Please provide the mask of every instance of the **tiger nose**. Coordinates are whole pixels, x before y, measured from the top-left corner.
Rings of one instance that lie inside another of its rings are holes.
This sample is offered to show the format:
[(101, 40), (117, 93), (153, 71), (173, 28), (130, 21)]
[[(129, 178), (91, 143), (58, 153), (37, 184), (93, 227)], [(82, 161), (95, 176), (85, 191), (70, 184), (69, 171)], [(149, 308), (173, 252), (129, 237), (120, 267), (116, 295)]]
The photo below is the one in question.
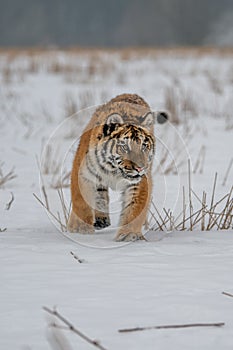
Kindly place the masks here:
[(143, 171), (144, 169), (144, 167), (140, 167), (136, 166), (134, 167), (136, 171), (137, 170), (139, 172)]

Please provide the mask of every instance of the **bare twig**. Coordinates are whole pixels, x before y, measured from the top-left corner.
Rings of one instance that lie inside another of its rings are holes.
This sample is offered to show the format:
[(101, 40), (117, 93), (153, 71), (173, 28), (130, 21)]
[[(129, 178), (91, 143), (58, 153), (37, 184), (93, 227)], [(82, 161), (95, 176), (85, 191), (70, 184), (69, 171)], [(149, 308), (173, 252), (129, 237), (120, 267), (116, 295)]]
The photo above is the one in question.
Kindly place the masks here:
[(62, 188), (58, 189), (57, 190), (61, 204), (62, 206), (63, 214), (65, 221), (67, 227), (69, 215), (70, 214), (70, 210), (68, 210), (66, 205), (65, 202), (63, 190)]
[(14, 195), (12, 191), (11, 193), (11, 197), (10, 201), (6, 204), (6, 208), (4, 209), (9, 210), (10, 210), (12, 204), (14, 200)]
[(233, 298), (233, 294), (226, 292), (222, 292), (222, 294)]
[[(161, 231), (163, 231), (162, 227), (156, 217), (154, 213), (150, 210), (151, 217), (153, 218)], [(152, 231), (154, 227), (153, 225), (152, 229)]]
[(198, 154), (198, 156), (196, 162), (194, 166), (193, 172), (194, 174), (197, 173), (198, 168), (200, 169), (199, 172), (200, 173), (204, 172), (203, 171), (203, 164), (205, 156), (205, 147), (206, 146), (202, 145)]
[(64, 225), (62, 223), (61, 217), (59, 211), (57, 211), (57, 215), (58, 221), (60, 225), (61, 231), (64, 232), (65, 231), (63, 227)]
[(58, 222), (62, 229), (62, 232), (64, 229), (64, 231), (66, 230), (66, 226), (62, 223), (60, 218), (55, 215), (49, 210), (48, 209), (46, 206), (46, 204), (44, 204), (40, 198), (34, 193), (33, 194), (33, 195), (37, 200), (47, 211), (56, 221), (57, 222)]
[(215, 189), (216, 189), (217, 175), (218, 175), (216, 171), (215, 175), (213, 187), (211, 201), (209, 215), (209, 220), (206, 230), (207, 228), (207, 232), (209, 230), (212, 220), (212, 216), (213, 216), (212, 212), (214, 203)]
[(233, 200), (230, 200), (232, 201), (228, 203), (226, 207), (225, 219), (223, 224), (222, 229), (228, 229), (230, 228), (233, 216)]
[(14, 168), (7, 173), (5, 174), (3, 174), (2, 167), (4, 164), (5, 163), (0, 163), (0, 187), (4, 185), (8, 182), (12, 180), (18, 176), (14, 173)]
[(54, 156), (59, 153), (59, 148), (53, 148), (51, 144), (47, 144), (43, 149), (43, 151), (40, 164), (39, 166), (41, 173), (45, 175), (52, 174), (58, 174), (61, 168), (61, 164), (58, 159), (60, 158)]
[(42, 187), (41, 187), (45, 202), (46, 209), (49, 211), (50, 210), (49, 207), (48, 197), (46, 192), (45, 187), (43, 184)]
[(185, 224), (186, 210), (185, 195), (185, 189), (183, 185), (183, 214), (182, 229), (180, 230), (185, 230)]
[(206, 211), (205, 213), (206, 201), (206, 193), (207, 192), (203, 191), (202, 204), (202, 211), (201, 226), (201, 230), (204, 231), (205, 229), (205, 217)]
[(84, 263), (86, 261), (84, 259), (80, 259), (76, 254), (74, 254), (71, 250), (70, 253), (73, 257), (75, 259), (80, 263)]
[(233, 186), (232, 186), (230, 191), (228, 195), (227, 201), (224, 209), (222, 213), (222, 214), (219, 224), (219, 228), (221, 228), (219, 229), (224, 228), (224, 224), (222, 225), (221, 225), (224, 218), (225, 213), (229, 204), (231, 200), (232, 190), (233, 192)]
[(101, 345), (99, 341), (95, 340), (92, 339), (80, 331), (65, 318), (55, 309), (52, 310), (47, 307), (43, 307), (43, 310), (59, 319), (64, 324), (67, 326), (68, 330), (69, 330), (77, 335), (90, 344), (94, 346), (99, 349), (103, 350), (107, 350), (106, 348)]
[(233, 164), (233, 157), (230, 161), (230, 162), (225, 175), (224, 178), (222, 185), (223, 186), (225, 186), (226, 182), (227, 182), (228, 176), (230, 172), (231, 168)]
[(189, 193), (189, 203), (190, 215), (189, 220), (190, 218), (190, 231), (194, 230), (193, 229), (193, 223), (192, 219), (193, 215), (192, 216), (193, 212), (192, 198), (191, 189), (191, 179), (190, 158), (188, 161), (188, 177)]
[(152, 205), (156, 211), (162, 223), (161, 228), (163, 231), (162, 226), (164, 226), (164, 227), (167, 232), (167, 228), (165, 224), (165, 219), (163, 219), (155, 205), (153, 201), (152, 200)]
[(65, 173), (61, 176), (59, 173), (59, 178), (56, 173), (54, 177), (51, 183), (51, 187), (55, 189), (68, 188), (70, 185), (70, 180), (71, 172), (69, 171)]
[(174, 329), (185, 328), (204, 327), (221, 327), (225, 325), (225, 323), (221, 322), (217, 323), (198, 323), (188, 324), (170, 325), (151, 326), (147, 327), (139, 327), (124, 329), (119, 329), (118, 332), (123, 333), (131, 332), (148, 330), (157, 329)]
[(0, 231), (1, 233), (7, 231), (7, 228), (1, 229), (0, 227)]

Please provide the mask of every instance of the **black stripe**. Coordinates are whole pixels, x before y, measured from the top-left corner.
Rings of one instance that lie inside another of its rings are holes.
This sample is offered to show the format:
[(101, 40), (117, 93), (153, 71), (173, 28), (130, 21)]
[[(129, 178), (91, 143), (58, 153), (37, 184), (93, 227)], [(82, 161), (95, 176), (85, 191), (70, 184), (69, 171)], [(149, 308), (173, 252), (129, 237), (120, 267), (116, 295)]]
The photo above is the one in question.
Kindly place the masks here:
[(102, 187), (96, 189), (98, 190), (96, 191), (101, 192), (107, 192), (107, 189)]
[(109, 165), (113, 168), (111, 169), (116, 169), (118, 168), (111, 163), (113, 162), (108, 161), (105, 163)]
[(110, 171), (106, 170), (100, 162), (98, 156), (97, 149), (95, 149), (95, 154), (97, 163), (101, 170), (106, 174), (110, 173), (108, 172)]
[(112, 154), (112, 151), (114, 146), (116, 142), (115, 139), (110, 139), (112, 140), (112, 144), (110, 148), (110, 154)]
[(103, 144), (103, 146), (101, 150), (101, 154), (104, 160), (106, 160), (106, 156), (107, 150), (109, 143), (111, 140), (108, 140), (107, 142)]
[(133, 200), (126, 206), (124, 206), (124, 210), (125, 210), (129, 207), (134, 205), (135, 203), (136, 205), (136, 201), (134, 200)]
[(87, 156), (86, 159), (86, 165), (89, 172), (98, 179), (101, 180), (103, 179), (97, 174), (95, 174), (97, 173), (93, 171), (94, 167), (92, 163), (90, 158)]
[(87, 163), (87, 167), (88, 171), (100, 181), (102, 180), (102, 178), (94, 172), (92, 170), (88, 164)]

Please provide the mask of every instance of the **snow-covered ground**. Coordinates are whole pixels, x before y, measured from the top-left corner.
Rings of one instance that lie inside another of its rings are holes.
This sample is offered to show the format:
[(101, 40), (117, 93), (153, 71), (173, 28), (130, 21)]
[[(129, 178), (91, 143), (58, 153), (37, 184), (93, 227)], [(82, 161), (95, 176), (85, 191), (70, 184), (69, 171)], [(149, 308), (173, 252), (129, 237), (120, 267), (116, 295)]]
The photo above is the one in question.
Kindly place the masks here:
[[(67, 338), (71, 348), (90, 349), (94, 347), (68, 331), (47, 327), (51, 320), (41, 307), (55, 307), (81, 331), (93, 339), (98, 339), (106, 349), (180, 349), (233, 349), (233, 298), (222, 294), (223, 290), (233, 295), (233, 228), (202, 232), (197, 224), (193, 232), (172, 230), (169, 223), (168, 230), (149, 231), (146, 236), (149, 241), (126, 244), (113, 242), (119, 213), (119, 195), (112, 192), (111, 203), (112, 227), (92, 236), (71, 235), (60, 232), (59, 227), (49, 216), (32, 194), (35, 193), (44, 200), (41, 185), (45, 186), (51, 211), (57, 215), (57, 209), (62, 214), (59, 197), (54, 188), (59, 180), (59, 172), (69, 173), (77, 138), (95, 106), (68, 119), (73, 113), (102, 103), (122, 92), (137, 93), (145, 98), (154, 110), (166, 108), (175, 100), (173, 115), (178, 118), (178, 124), (170, 123), (155, 128), (158, 141), (154, 170), (154, 185), (153, 200), (160, 213), (169, 208), (176, 219), (182, 209), (183, 187), (188, 204), (188, 158), (191, 165), (191, 183), (193, 191), (201, 200), (203, 189), (207, 194), (207, 203), (211, 202), (215, 172), (217, 176), (215, 202), (229, 193), (232, 185), (233, 167), (225, 177), (232, 158), (233, 140), (233, 58), (232, 54), (156, 51), (142, 52), (111, 52), (89, 51), (52, 52), (1, 52), (0, 59), (0, 163), (1, 177), (12, 171), (17, 176), (0, 187), (0, 244), (1, 248), (0, 329), (0, 349), (69, 349), (68, 345), (62, 347), (63, 337)], [(119, 333), (117, 329), (172, 324), (208, 323), (225, 322), (224, 327), (148, 330), (131, 333)], [(69, 188), (64, 188), (65, 201), (69, 207)], [(71, 255), (71, 251), (85, 261), (81, 264)], [(198, 199), (192, 193), (194, 209), (198, 206)], [(14, 199), (7, 211), (6, 207), (13, 195)], [(159, 216), (152, 207), (153, 215)], [(155, 223), (152, 215), (151, 226)]]

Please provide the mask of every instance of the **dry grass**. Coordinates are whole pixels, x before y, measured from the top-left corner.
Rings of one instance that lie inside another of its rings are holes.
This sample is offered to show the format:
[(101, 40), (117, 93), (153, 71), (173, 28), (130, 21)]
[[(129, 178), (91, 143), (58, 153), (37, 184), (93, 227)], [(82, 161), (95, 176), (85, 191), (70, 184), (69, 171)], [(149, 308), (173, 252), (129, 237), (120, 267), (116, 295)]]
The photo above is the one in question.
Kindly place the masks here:
[(51, 148), (53, 147), (49, 144), (47, 144), (43, 149), (42, 157), (41, 161), (41, 165), (38, 165), (41, 173), (44, 175), (50, 175), (48, 174), (57, 175), (60, 171), (61, 167), (61, 163), (58, 156), (59, 152), (59, 149), (57, 148)]
[(222, 186), (225, 186), (229, 176), (231, 169), (233, 165), (233, 159), (232, 157), (227, 168), (223, 181)]
[[(149, 231), (188, 231), (199, 230), (204, 231), (233, 229), (233, 186), (228, 193), (218, 199), (215, 199), (216, 186), (217, 182), (217, 173), (215, 174), (212, 191), (210, 198), (209, 205), (207, 202), (207, 193), (203, 190), (202, 198), (193, 191), (191, 181), (191, 173), (189, 169), (189, 183), (188, 192), (186, 195), (183, 187), (183, 197), (182, 210), (179, 214), (175, 216), (171, 209), (167, 209), (165, 208), (160, 212), (152, 200), (152, 206), (150, 212), (149, 224), (150, 226)], [(188, 198), (188, 202), (186, 202), (186, 198)], [(194, 203), (194, 199), (196, 199), (195, 205)]]
[(50, 208), (49, 198), (46, 190), (44, 186), (42, 184), (41, 191), (42, 195), (42, 199), (38, 197), (34, 192), (33, 195), (40, 204), (46, 211), (51, 218), (55, 220), (56, 224), (58, 224), (60, 229), (63, 233), (67, 231), (67, 225), (71, 206), (68, 208), (65, 202), (64, 195), (62, 188), (58, 189), (57, 190), (57, 201), (59, 202), (61, 210), (54, 213)]
[(193, 171), (194, 175), (196, 173), (202, 174), (204, 170), (204, 166), (206, 157), (206, 146), (202, 145), (200, 148), (199, 152), (197, 156), (196, 163), (195, 161)]
[[(191, 149), (191, 144), (197, 130), (197, 126), (195, 125), (191, 127), (191, 125), (188, 121), (179, 129), (179, 133), (174, 133), (172, 129), (164, 129), (163, 135), (157, 141), (157, 152), (159, 155), (159, 165), (154, 170), (154, 174), (159, 173), (165, 175), (182, 173), (188, 157), (187, 148)], [(205, 146), (202, 146), (202, 148), (197, 156), (197, 160), (195, 164), (195, 171), (203, 172), (205, 157)]]
[(198, 106), (191, 92), (185, 91), (177, 84), (173, 81), (173, 85), (165, 88), (164, 97), (164, 103), (165, 109), (169, 112), (170, 116), (170, 122), (177, 125), (184, 123), (188, 120), (190, 116), (195, 118), (198, 114)]
[(216, 75), (216, 72), (213, 72), (208, 70), (206, 71), (205, 71), (209, 84), (210, 87), (213, 92), (217, 94), (221, 94), (223, 93), (223, 89), (222, 84), (220, 80)]
[(5, 173), (3, 170), (4, 164), (3, 162), (0, 162), (0, 188), (4, 186), (10, 181), (16, 178), (17, 176), (14, 171), (14, 168), (13, 168), (9, 171)]
[(28, 139), (32, 136), (34, 129), (34, 123), (33, 121), (34, 117), (31, 113), (25, 112), (19, 114), (19, 120), (22, 124), (25, 130), (24, 133), (23, 137), (26, 139)]
[(11, 83), (12, 81), (12, 72), (10, 67), (9, 66), (5, 66), (2, 70), (2, 75), (3, 83), (7, 85)]
[(185, 114), (192, 115), (190, 116), (194, 117), (198, 115), (198, 109), (197, 104), (194, 99), (191, 93), (184, 92), (182, 93), (181, 106), (181, 111)]
[(63, 176), (57, 175), (55, 175), (52, 180), (51, 185), (52, 188), (57, 189), (67, 188), (70, 187), (70, 181), (71, 171), (66, 171), (61, 175)]
[(67, 92), (64, 97), (64, 113), (65, 117), (69, 117), (79, 112), (92, 106), (96, 103), (95, 97), (92, 91), (88, 90), (85, 90), (80, 92), (76, 97), (73, 93)]
[(169, 110), (170, 117), (170, 121), (174, 124), (180, 124), (181, 121), (180, 118), (178, 106), (178, 102), (177, 104), (178, 99), (177, 94), (174, 88), (170, 86), (165, 89), (165, 108), (168, 112)]
[(64, 97), (64, 113), (65, 117), (69, 117), (73, 115), (78, 112), (78, 105), (77, 98), (75, 98), (73, 94), (69, 93), (66, 93)]
[[(149, 231), (188, 231), (199, 230), (203, 231), (222, 230), (226, 230), (233, 229), (233, 187), (224, 195), (217, 199), (216, 199), (217, 173), (215, 175), (213, 183), (212, 191), (209, 197), (209, 204), (208, 202), (207, 193), (203, 191), (202, 196), (198, 196), (192, 188), (192, 180), (191, 175), (190, 164), (189, 162), (188, 185), (188, 189), (183, 188), (182, 202), (180, 206), (182, 209), (178, 215), (175, 215), (170, 208), (163, 208), (161, 212), (152, 200), (148, 221)], [(59, 226), (62, 232), (67, 232), (67, 227), (68, 219), (71, 207), (71, 201), (67, 207), (62, 186), (57, 187), (57, 200), (59, 204), (60, 210), (55, 212), (51, 209), (47, 192), (43, 184), (41, 190), (42, 195), (42, 199), (35, 194), (33, 194), (39, 203), (45, 208), (47, 212), (55, 221)]]

